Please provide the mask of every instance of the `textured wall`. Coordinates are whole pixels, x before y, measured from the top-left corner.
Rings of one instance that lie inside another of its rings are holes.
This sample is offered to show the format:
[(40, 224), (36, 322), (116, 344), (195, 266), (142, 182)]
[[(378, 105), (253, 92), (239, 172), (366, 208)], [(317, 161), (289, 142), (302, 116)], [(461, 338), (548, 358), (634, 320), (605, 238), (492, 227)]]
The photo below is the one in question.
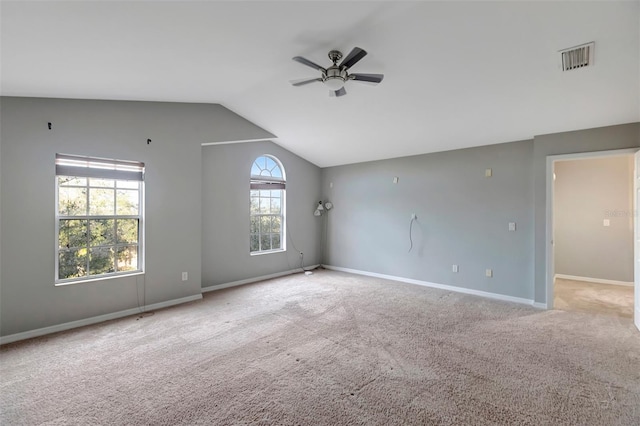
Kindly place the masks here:
[[(555, 162), (554, 199), (554, 261), (555, 273), (583, 277), (633, 282), (633, 155), (614, 157)], [(604, 226), (604, 219), (609, 220), (609, 226)]]
[[(63, 286), (54, 286), (55, 244), (55, 205), (54, 161), (56, 153), (62, 153), (141, 161), (146, 164), (146, 245), (145, 302), (151, 304), (196, 295), (201, 292), (201, 154), (203, 142), (272, 136), (270, 134), (219, 105), (22, 98), (3, 97), (1, 101), (2, 128), (1, 163), (2, 279), (0, 293), (0, 332), (3, 336), (133, 308), (143, 301), (141, 277), (121, 277)], [(181, 271), (189, 272), (189, 281), (181, 281)], [(48, 130), (46, 122), (53, 122), (53, 130)]]
[[(327, 217), (325, 264), (525, 298), (533, 299), (533, 247), (532, 140), (344, 166), (323, 169), (323, 193), (335, 206)], [(412, 212), (419, 218), (413, 227), (413, 248), (410, 253), (409, 226)], [(517, 222), (517, 232), (508, 232), (508, 222)], [(485, 277), (486, 268), (493, 269), (494, 277)], [(452, 264), (459, 264), (459, 273), (452, 273)], [(493, 177), (485, 178), (485, 171), (492, 168)], [(392, 183), (395, 176), (399, 178), (398, 184)]]
[[(295, 248), (304, 253), (305, 266), (321, 263), (319, 241), (321, 220), (312, 215), (320, 196), (320, 169), (314, 165), (271, 142), (259, 142), (206, 146), (202, 148), (202, 210), (203, 214), (202, 239), (202, 286), (206, 287), (284, 271), (300, 267), (300, 257)], [(249, 255), (249, 194), (250, 170), (254, 160), (262, 154), (273, 155), (281, 161), (286, 173), (286, 199), (287, 251), (256, 255)]]
[(535, 216), (535, 302), (547, 303), (547, 245), (552, 242), (547, 240), (547, 196), (546, 192), (547, 180), (547, 157), (552, 155), (613, 150), (640, 147), (640, 123), (627, 124), (583, 130), (538, 136), (534, 137), (534, 156), (533, 160)]

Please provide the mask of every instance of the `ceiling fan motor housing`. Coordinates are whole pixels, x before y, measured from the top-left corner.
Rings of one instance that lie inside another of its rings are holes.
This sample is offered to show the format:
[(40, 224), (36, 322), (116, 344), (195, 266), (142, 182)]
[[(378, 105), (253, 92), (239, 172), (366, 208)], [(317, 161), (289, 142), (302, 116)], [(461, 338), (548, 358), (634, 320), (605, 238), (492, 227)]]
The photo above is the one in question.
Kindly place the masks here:
[(326, 73), (323, 77), (323, 83), (333, 90), (337, 90), (344, 86), (344, 84), (348, 78), (348, 74), (346, 70), (342, 70), (339, 66), (335, 65), (327, 68)]

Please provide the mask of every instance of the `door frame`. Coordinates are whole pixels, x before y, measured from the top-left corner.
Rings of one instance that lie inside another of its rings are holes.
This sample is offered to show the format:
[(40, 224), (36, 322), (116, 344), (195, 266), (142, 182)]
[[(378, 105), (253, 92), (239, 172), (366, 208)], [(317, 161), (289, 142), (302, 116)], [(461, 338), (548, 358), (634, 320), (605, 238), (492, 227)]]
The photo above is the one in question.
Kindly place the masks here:
[[(553, 224), (554, 196), (554, 187), (553, 183), (554, 165), (555, 161), (562, 161), (601, 158), (620, 156), (633, 155), (640, 150), (637, 148), (624, 149), (576, 153), (546, 156), (546, 225), (545, 242), (546, 264), (546, 305), (547, 309), (553, 309), (554, 305), (554, 280), (555, 272), (553, 238), (554, 222)], [(638, 296), (635, 293), (639, 292), (637, 283), (634, 284), (634, 298)], [(634, 242), (634, 273), (636, 268), (635, 262), (636, 256), (640, 255), (635, 253), (635, 240)], [(637, 218), (633, 214), (634, 229), (635, 229)], [(634, 173), (633, 183), (635, 186), (635, 171)], [(634, 194), (634, 209), (635, 207), (635, 192)], [(635, 305), (633, 310), (637, 311)]]
[(640, 224), (637, 217), (640, 211), (639, 205), (640, 199), (638, 196), (640, 189), (640, 150), (634, 154), (634, 168), (633, 203), (632, 207), (633, 211), (632, 217), (633, 215), (634, 250), (633, 254), (634, 258), (634, 322), (637, 329), (640, 330), (640, 267), (639, 263), (640, 249)]

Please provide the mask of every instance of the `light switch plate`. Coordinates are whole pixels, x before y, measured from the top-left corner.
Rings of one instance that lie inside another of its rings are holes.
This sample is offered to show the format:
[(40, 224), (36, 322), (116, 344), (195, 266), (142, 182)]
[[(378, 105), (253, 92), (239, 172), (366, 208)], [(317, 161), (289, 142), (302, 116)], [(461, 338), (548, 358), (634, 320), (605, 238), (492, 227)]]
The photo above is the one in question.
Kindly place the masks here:
[(610, 226), (610, 219), (604, 219), (603, 222), (603, 226), (608, 227)]
[(509, 222), (509, 228), (508, 226), (509, 231), (516, 231), (516, 223), (514, 222)]

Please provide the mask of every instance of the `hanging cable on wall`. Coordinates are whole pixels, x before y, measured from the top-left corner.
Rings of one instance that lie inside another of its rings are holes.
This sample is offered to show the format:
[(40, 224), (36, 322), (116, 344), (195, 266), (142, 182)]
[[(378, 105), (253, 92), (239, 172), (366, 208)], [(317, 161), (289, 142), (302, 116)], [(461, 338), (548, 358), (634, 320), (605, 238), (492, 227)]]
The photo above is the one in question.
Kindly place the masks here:
[[(154, 315), (154, 312), (150, 311), (147, 311), (146, 300), (146, 275), (138, 275), (135, 277), (136, 281), (136, 287), (137, 303), (139, 312), (139, 316), (135, 319), (138, 320), (144, 317)], [(140, 280), (142, 283), (142, 306), (140, 303), (140, 292), (139, 288)]]
[[(300, 259), (300, 269), (306, 273), (312, 270), (308, 269), (310, 270), (305, 269), (304, 264), (304, 256), (303, 252), (299, 251), (295, 245), (294, 241), (288, 226), (288, 221), (285, 221), (285, 225), (287, 233), (287, 237), (296, 252), (299, 253)], [(286, 257), (289, 267), (291, 270), (288, 257)]]
[(413, 247), (412, 232), (412, 228), (414, 221), (418, 220), (417, 219), (417, 216), (414, 214), (412, 214), (411, 217), (409, 229), (409, 233), (410, 247), (408, 251), (409, 254), (411, 252)]

